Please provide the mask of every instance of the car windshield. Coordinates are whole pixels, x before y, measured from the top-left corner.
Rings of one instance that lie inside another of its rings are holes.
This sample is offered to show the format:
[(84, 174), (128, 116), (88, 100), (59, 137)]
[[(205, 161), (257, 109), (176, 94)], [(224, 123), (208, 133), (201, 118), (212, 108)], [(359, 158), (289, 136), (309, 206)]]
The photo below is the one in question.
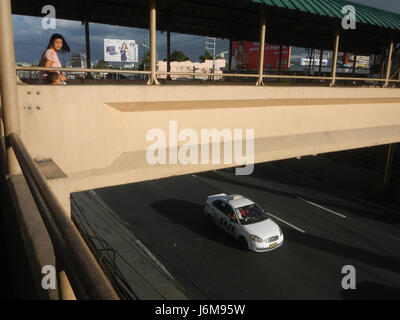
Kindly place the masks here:
[(239, 220), (242, 225), (246, 225), (256, 223), (265, 220), (269, 218), (263, 210), (255, 204), (251, 204), (243, 207), (237, 208), (235, 209), (239, 218)]

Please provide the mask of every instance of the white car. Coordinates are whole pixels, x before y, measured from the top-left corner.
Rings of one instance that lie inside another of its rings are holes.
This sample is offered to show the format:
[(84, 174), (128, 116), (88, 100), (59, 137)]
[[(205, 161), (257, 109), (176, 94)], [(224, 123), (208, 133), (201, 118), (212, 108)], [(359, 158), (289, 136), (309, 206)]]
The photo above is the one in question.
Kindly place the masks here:
[(212, 195), (207, 198), (206, 204), (204, 209), (205, 215), (214, 221), (214, 223), (236, 239), (242, 242), (243, 246), (253, 251), (259, 252), (272, 250), (282, 245), (284, 237), (280, 228), (276, 223), (271, 220), (265, 211), (252, 201), (240, 195), (228, 195), (224, 193), (222, 194)]

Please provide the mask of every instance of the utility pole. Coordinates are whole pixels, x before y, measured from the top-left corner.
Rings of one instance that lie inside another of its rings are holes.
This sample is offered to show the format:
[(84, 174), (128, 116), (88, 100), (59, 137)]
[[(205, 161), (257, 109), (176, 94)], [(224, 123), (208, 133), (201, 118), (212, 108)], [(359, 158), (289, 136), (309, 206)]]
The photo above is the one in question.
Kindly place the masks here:
[[(216, 38), (210, 37), (206, 37), (205, 46), (205, 48), (207, 51), (212, 50), (213, 54), (213, 64), (212, 73), (215, 73), (216, 55)], [(213, 75), (213, 79), (215, 82), (215, 78)], [(210, 46), (212, 47), (209, 47)]]
[[(146, 71), (146, 65), (145, 60), (146, 52), (146, 48), (150, 48), (149, 47), (146, 43), (146, 37), (143, 37), (143, 40), (141, 46), (143, 49), (143, 56), (142, 60), (143, 64), (143, 71)], [(143, 80), (147, 79), (146, 78), (146, 76), (144, 73), (143, 75)]]

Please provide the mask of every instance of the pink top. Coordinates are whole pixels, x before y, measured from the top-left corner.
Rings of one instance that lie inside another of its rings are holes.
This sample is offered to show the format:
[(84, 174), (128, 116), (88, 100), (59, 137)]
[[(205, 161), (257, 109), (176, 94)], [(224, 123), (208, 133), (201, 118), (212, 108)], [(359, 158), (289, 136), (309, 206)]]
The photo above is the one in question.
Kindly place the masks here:
[[(48, 60), (52, 61), (52, 63), (50, 67), (59, 68), (57, 67), (61, 68), (62, 66), (60, 62), (57, 54), (55, 50), (53, 49), (47, 49), (45, 53), (42, 56), (39, 66), (44, 67), (45, 65), (46, 60)], [(48, 84), (47, 77), (47, 72), (40, 72), (39, 78), (41, 84)]]

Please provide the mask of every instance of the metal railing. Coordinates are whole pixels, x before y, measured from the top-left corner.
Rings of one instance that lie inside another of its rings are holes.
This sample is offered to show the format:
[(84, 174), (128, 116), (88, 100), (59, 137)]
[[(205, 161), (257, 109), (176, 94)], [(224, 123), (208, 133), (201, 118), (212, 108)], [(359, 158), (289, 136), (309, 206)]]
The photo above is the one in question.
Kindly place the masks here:
[[(25, 67), (17, 66), (15, 71), (55, 71), (71, 73), (100, 73), (123, 74), (134, 74), (151, 75), (151, 71), (132, 70), (110, 69), (99, 69), (77, 68), (56, 68), (34, 67)], [(323, 80), (330, 81), (334, 79), (341, 81), (355, 81), (378, 82), (386, 82), (386, 78), (361, 78), (357, 77), (319, 76), (307, 76), (285, 75), (263, 74), (262, 78), (279, 79), (292, 79), (315, 80)], [(155, 75), (165, 75), (201, 77), (237, 77), (258, 78), (259, 74), (231, 73), (223, 73), (201, 72), (171, 72), (157, 71)], [(389, 78), (388, 83), (400, 83), (400, 80), (390, 79)]]
[(65, 271), (74, 293), (77, 299), (112, 300), (120, 300), (114, 289), (85, 242), (76, 227), (68, 217), (65, 211), (50, 188), (45, 178), (33, 161), (20, 138), (16, 133), (11, 133), (7, 138), (7, 142), (12, 148), (14, 152), (38, 209), (48, 232), (54, 248), (58, 271)]

